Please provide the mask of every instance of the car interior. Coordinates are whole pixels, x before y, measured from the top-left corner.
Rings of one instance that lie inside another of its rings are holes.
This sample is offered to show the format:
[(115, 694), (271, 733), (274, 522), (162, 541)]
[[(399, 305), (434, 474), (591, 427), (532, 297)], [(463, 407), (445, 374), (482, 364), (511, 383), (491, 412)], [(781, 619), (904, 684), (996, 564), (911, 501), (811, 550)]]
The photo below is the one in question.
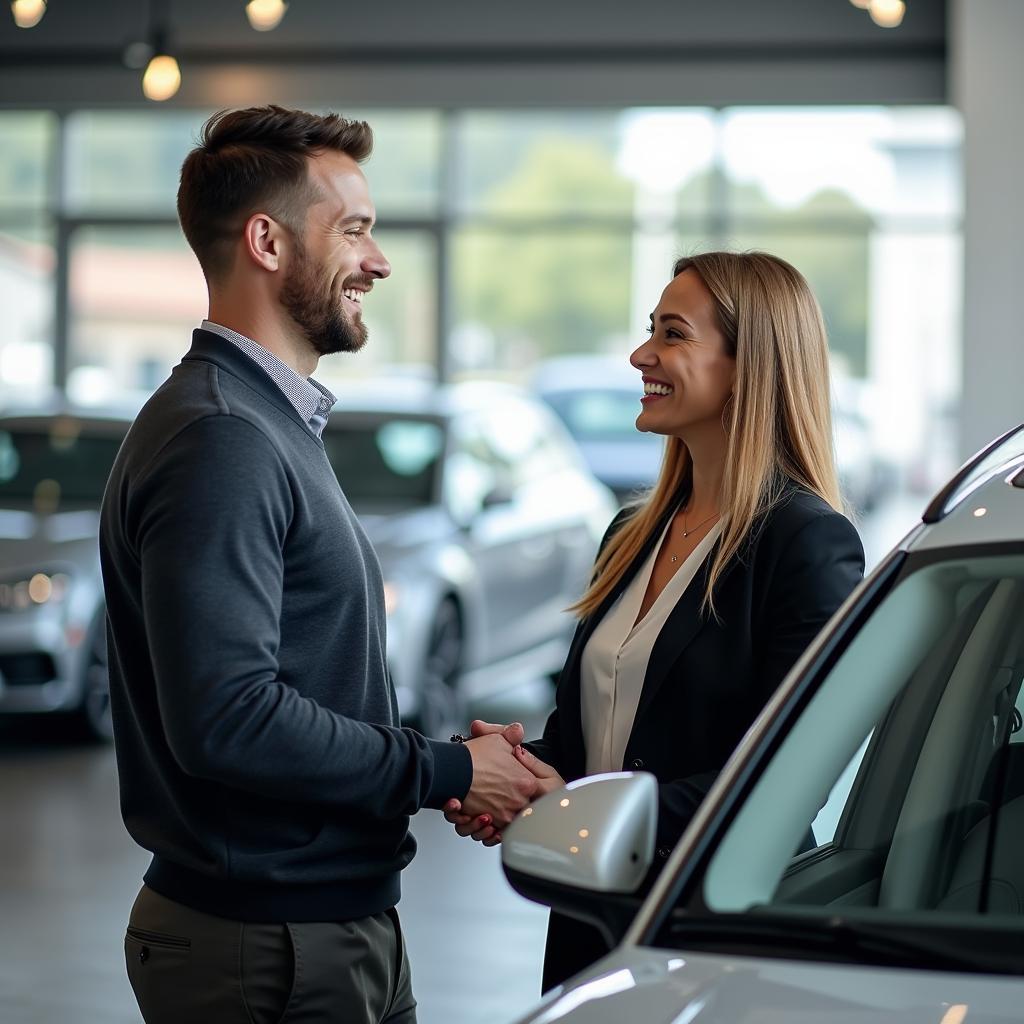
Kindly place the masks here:
[[(1021, 729), (1024, 673), (1024, 559), (953, 560), (905, 572), (834, 666), (765, 768), (708, 862), (701, 891), (685, 893), (677, 909), (689, 914), (798, 909), (876, 915), (878, 919), (926, 914), (1020, 915), (1024, 910), (1024, 733)], [(802, 840), (825, 804), (839, 808), (833, 835), (815, 825), (815, 846), (808, 850)]]

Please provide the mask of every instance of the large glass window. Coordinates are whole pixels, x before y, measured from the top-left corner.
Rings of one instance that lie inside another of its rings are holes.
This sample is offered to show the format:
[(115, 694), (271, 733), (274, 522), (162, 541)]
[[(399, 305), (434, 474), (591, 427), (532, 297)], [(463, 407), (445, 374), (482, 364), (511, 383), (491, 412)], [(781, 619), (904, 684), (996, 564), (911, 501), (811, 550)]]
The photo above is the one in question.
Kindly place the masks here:
[(28, 210), (38, 210), (48, 205), (52, 199), (51, 187), (53, 178), (50, 172), (57, 139), (57, 121), (54, 115), (44, 112), (0, 111), (0, 218), (6, 214), (22, 214)]
[(188, 348), (192, 332), (207, 310), (207, 290), (197, 262), (177, 228), (82, 228), (73, 236), (70, 258), (69, 297), (71, 332), (69, 353), (68, 392), (75, 400), (88, 403), (119, 402), (134, 395), (140, 398), (158, 387)]
[(554, 231), (464, 228), (456, 234), (453, 249), (455, 323), (452, 339), (452, 358), (458, 370), (525, 374), (539, 359), (565, 353), (623, 350), (630, 333), (629, 312), (630, 293), (628, 272), (631, 240), (628, 232), (580, 229)]
[[(527, 383), (537, 362), (566, 354), (613, 357), (625, 364), (678, 256), (706, 248), (763, 248), (787, 258), (806, 274), (820, 301), (830, 336), (837, 396), (855, 430), (836, 431), (840, 454), (871, 449), (843, 478), (857, 508), (868, 508), (884, 481), (901, 480), (924, 491), (935, 486), (955, 463), (953, 427), (960, 380), (961, 205), (960, 120), (950, 108), (675, 108), (607, 110), (344, 110), (372, 123), (375, 151), (365, 167), (378, 211), (378, 234), (395, 272), (366, 299), (370, 343), (358, 356), (325, 360), (318, 374), (341, 387), (349, 377), (407, 372), (501, 377)], [(78, 396), (154, 387), (177, 358), (206, 307), (201, 277), (177, 227), (174, 207), (180, 167), (209, 112), (200, 110), (81, 111), (60, 117), (46, 112), (0, 111), (0, 286), (12, 325), (0, 343), (0, 389), (47, 383), (62, 374)]]
[(167, 213), (173, 217), (181, 165), (187, 154), (196, 144), (199, 131), (208, 113), (191, 111), (162, 111), (158, 118), (147, 112), (79, 112), (68, 116), (65, 157), (65, 197), (69, 209), (77, 213)]

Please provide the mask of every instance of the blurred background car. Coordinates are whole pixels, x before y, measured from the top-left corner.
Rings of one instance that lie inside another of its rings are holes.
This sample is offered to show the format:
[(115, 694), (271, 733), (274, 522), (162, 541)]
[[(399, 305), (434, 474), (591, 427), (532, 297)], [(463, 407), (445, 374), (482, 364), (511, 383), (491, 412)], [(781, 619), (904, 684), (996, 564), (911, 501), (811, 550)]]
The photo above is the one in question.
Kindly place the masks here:
[[(613, 490), (622, 504), (641, 493), (653, 484), (660, 468), (664, 438), (635, 429), (642, 392), (639, 374), (624, 357), (576, 355), (546, 360), (539, 364), (532, 378), (532, 391), (552, 408), (577, 442), (593, 474)], [(884, 459), (873, 442), (866, 407), (870, 401), (861, 382), (835, 369), (832, 374), (833, 422), (837, 467), (842, 491), (856, 513), (871, 512), (885, 492), (895, 486), (895, 471)]]
[(0, 420), (0, 714), (24, 712), (63, 713), (76, 716), (88, 735), (107, 740), (111, 735), (106, 658), (105, 620), (98, 550), (98, 512), (108, 474), (131, 421), (130, 416), (68, 410), (5, 415)]
[(562, 665), (575, 622), (565, 609), (582, 595), (600, 538), (618, 506), (610, 492), (592, 476), (568, 433), (545, 406), (509, 385), (469, 382), (441, 387), (416, 379), (391, 378), (347, 391), (331, 415), (324, 439), (328, 455), (350, 502), (367, 531), (381, 560), (388, 606), (389, 659), (403, 717), (429, 734), (442, 735), (461, 720), (466, 702), (531, 679), (554, 675)]
[(580, 355), (550, 359), (539, 364), (533, 375), (532, 388), (535, 394), (551, 407), (576, 441), (592, 473), (614, 492), (622, 504), (649, 487), (657, 477), (663, 452), (663, 437), (636, 430), (635, 424), (643, 392), (639, 373), (623, 358)]
[[(368, 384), (346, 395), (329, 420), (323, 439), (331, 463), (379, 555), (385, 579), (389, 658), (403, 719), (436, 736), (461, 725), (465, 701), (528, 679), (553, 675), (561, 667), (575, 620), (564, 610), (582, 594), (600, 537), (617, 508), (610, 493), (590, 475), (571, 439), (545, 407), (508, 386), (474, 383), (441, 388), (424, 381), (391, 379), (385, 384)], [(132, 417), (77, 410), (0, 418), (0, 712), (72, 713), (94, 738), (111, 738), (102, 585), (98, 555), (98, 512), (106, 479)]]

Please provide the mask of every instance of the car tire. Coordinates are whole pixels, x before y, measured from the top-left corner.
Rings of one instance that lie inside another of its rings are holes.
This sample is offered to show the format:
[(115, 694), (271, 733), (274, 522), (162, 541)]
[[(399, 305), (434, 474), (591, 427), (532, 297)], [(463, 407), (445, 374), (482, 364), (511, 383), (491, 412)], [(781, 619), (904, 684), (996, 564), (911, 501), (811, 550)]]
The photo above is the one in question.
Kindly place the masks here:
[(463, 655), (463, 627), (461, 613), (454, 599), (446, 598), (439, 605), (431, 625), (419, 690), (419, 705), (414, 720), (414, 726), (425, 735), (437, 738), (446, 738), (454, 731), (464, 726), (463, 704), (458, 691), (458, 680)]
[(105, 617), (101, 615), (90, 633), (83, 669), (82, 699), (78, 711), (79, 722), (86, 736), (94, 741), (111, 742), (113, 738), (109, 690), (109, 679)]

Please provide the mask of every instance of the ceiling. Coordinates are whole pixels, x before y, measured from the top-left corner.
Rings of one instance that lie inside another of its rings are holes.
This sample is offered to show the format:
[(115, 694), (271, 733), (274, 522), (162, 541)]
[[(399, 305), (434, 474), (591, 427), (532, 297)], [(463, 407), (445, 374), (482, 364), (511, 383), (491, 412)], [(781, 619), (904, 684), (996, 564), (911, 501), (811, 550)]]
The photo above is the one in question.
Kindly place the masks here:
[[(356, 4), (340, 0), (292, 0), (281, 26), (266, 34), (249, 28), (242, 0), (163, 0), (171, 43), (183, 71), (183, 87), (173, 104), (204, 106), (273, 100), (309, 103), (345, 99), (358, 104), (531, 106), (667, 104), (942, 102), (946, 95), (946, 0), (909, 0), (904, 24), (894, 31), (879, 28), (846, 0), (634, 0), (627, 4), (605, 0), (521, 0), (509, 5), (486, 0), (401, 0)], [(150, 5), (143, 0), (52, 0), (40, 25), (24, 31), (0, 8), (0, 106), (140, 105), (139, 73), (122, 65), (124, 47), (147, 36)]]

